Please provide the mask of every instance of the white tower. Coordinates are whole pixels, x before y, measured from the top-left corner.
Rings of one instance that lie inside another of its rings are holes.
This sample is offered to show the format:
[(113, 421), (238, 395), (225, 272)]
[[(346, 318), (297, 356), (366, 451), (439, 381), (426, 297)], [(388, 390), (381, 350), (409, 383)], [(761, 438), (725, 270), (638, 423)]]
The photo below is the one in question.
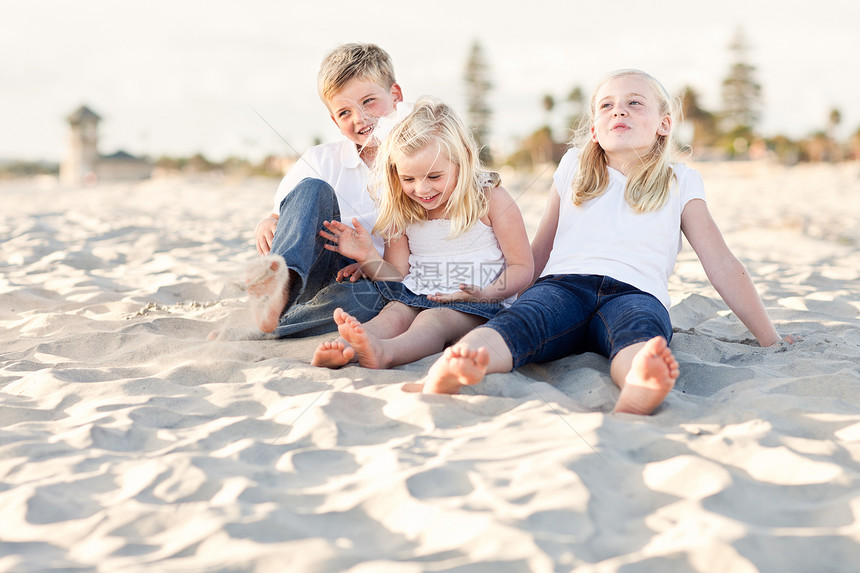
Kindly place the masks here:
[(95, 180), (95, 171), (96, 163), (99, 158), (98, 149), (98, 122), (102, 119), (86, 106), (82, 106), (67, 118), (70, 127), (68, 143), (68, 153), (61, 165), (60, 178), (64, 184), (75, 185)]

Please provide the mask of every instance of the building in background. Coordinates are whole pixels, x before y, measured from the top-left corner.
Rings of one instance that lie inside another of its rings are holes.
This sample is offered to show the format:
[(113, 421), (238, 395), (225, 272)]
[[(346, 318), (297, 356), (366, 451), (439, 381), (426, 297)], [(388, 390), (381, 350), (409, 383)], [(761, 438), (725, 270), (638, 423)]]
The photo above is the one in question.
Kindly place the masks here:
[(100, 155), (98, 149), (98, 127), (101, 117), (86, 106), (83, 105), (68, 117), (69, 131), (67, 146), (67, 153), (60, 166), (60, 179), (62, 183), (70, 185), (93, 184), (99, 181), (139, 180), (149, 178), (152, 174), (154, 166), (148, 161), (121, 150), (106, 156)]

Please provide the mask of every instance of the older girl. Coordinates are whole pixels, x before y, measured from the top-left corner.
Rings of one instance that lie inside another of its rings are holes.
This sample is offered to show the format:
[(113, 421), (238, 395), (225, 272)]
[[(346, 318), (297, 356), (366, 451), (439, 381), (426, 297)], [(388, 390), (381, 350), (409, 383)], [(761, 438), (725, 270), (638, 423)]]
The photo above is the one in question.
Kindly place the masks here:
[(445, 351), (423, 380), (423, 391), (455, 393), (465, 384), (477, 384), (487, 372), (505, 372), (531, 362), (543, 362), (590, 350), (609, 357), (611, 378), (621, 390), (614, 411), (647, 414), (661, 404), (679, 376), (679, 366), (668, 346), (672, 333), (669, 312), (668, 280), (681, 247), (682, 231), (697, 254), (718, 293), (764, 347), (781, 341), (743, 264), (730, 251), (709, 212), (700, 175), (684, 165), (672, 162), (672, 134), (677, 115), (673, 101), (658, 81), (639, 70), (624, 70), (611, 74), (596, 87), (590, 102), (590, 121), (576, 145), (560, 161), (542, 221), (532, 244), (537, 281), (510, 307)]

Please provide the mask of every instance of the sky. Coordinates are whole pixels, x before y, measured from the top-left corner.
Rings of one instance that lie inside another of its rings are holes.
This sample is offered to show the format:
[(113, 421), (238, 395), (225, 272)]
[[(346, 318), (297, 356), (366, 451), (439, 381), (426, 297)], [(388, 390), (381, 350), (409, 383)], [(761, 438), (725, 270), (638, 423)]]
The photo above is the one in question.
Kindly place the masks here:
[[(672, 0), (531, 0), (349, 1), (193, 0), (0, 0), (0, 159), (59, 161), (66, 152), (67, 116), (84, 103), (101, 116), (99, 152), (106, 155), (119, 150), (152, 157), (202, 154), (217, 161), (232, 155), (253, 159), (301, 152), (315, 141), (340, 137), (316, 91), (316, 76), (321, 59), (335, 46), (349, 42), (374, 42), (390, 53), (407, 101), (432, 94), (465, 114), (463, 71), (472, 43), (482, 44), (493, 86), (488, 100), (493, 111), (490, 145), (503, 152), (548, 121), (561, 133), (567, 93), (579, 86), (587, 95), (602, 75), (619, 68), (641, 68), (658, 78), (672, 94), (692, 85), (709, 111), (719, 110), (721, 83), (733, 60), (727, 47), (739, 29), (749, 41), (748, 59), (764, 92), (760, 133), (798, 138), (825, 129), (832, 108), (843, 116), (836, 135), (846, 137), (860, 128), (860, 74), (859, 3), (854, 0), (714, 0), (707, 2)], [(548, 117), (541, 103), (547, 93), (559, 101), (554, 116)]]

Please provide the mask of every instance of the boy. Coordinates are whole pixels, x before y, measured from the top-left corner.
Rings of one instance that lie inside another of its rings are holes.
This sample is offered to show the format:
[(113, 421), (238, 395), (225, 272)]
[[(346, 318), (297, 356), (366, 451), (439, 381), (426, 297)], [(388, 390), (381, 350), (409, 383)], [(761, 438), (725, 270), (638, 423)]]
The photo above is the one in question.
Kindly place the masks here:
[[(396, 82), (390, 56), (374, 44), (344, 44), (332, 51), (323, 61), (318, 76), (318, 90), (333, 120), (346, 139), (313, 147), (306, 152), (284, 177), (276, 193), (274, 212), (259, 223), (255, 231), (257, 251), (263, 256), (246, 270), (246, 284), (257, 328), (278, 337), (300, 337), (332, 332), (336, 326), (331, 317), (337, 307), (362, 320), (370, 320), (384, 305), (377, 291), (367, 280), (356, 280), (362, 276), (353, 261), (323, 248), (324, 240), (318, 236), (325, 220), (352, 221), (354, 216), (367, 228), (372, 228), (377, 218), (376, 207), (367, 190), (369, 168), (375, 157), (378, 143), (372, 134), (378, 118), (393, 113), (396, 104), (403, 100), (401, 88)], [(383, 240), (374, 236), (374, 244), (382, 254)], [(351, 278), (341, 284), (335, 278)]]

